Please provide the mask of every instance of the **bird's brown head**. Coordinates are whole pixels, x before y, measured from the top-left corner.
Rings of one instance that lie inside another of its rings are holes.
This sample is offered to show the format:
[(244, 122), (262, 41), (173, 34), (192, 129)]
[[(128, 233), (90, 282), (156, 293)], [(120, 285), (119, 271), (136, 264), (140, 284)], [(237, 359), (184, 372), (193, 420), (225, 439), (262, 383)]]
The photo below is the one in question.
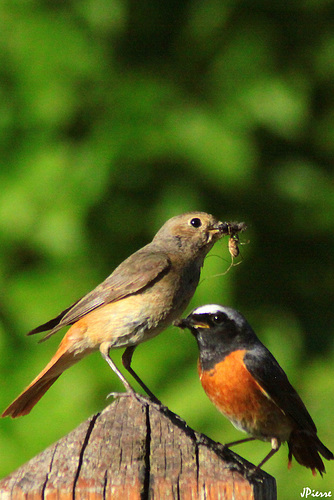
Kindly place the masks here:
[(194, 256), (200, 253), (205, 256), (212, 247), (216, 241), (226, 234), (227, 231), (223, 223), (213, 216), (204, 212), (189, 212), (172, 218), (167, 221), (161, 228), (155, 236), (153, 241), (156, 243), (163, 243), (165, 246), (168, 245), (169, 249), (177, 251), (181, 250), (187, 252), (188, 256)]

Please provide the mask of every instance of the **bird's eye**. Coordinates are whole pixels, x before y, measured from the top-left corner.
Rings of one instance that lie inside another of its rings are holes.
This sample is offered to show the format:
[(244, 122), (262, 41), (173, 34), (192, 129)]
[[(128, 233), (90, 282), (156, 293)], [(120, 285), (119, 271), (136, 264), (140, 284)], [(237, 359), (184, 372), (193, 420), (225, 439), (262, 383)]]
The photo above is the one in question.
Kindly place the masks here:
[(220, 312), (212, 315), (212, 319), (213, 323), (217, 325), (221, 324), (225, 322), (227, 318), (227, 315), (224, 313)]
[(194, 218), (190, 220), (190, 223), (193, 227), (198, 228), (202, 225), (202, 222), (200, 218)]

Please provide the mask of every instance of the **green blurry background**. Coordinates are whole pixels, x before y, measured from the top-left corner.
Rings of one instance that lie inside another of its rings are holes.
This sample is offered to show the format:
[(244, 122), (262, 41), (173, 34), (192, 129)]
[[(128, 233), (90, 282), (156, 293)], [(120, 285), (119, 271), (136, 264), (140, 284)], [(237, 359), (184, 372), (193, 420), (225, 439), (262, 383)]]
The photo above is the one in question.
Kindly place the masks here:
[[(211, 212), (223, 220), (245, 220), (250, 229), (242, 235), (242, 263), (223, 276), (230, 263), (226, 238), (215, 246), (206, 260), (201, 283), (189, 308), (212, 301), (236, 307), (245, 314), (263, 342), (272, 350), (303, 398), (318, 427), (320, 437), (333, 451), (334, 337), (334, 168), (334, 7), (327, 0), (249, 1), (190, 0), (186, 1), (122, 0), (3, 0), (0, 5), (0, 291), (1, 410), (5, 407), (49, 361), (63, 333), (38, 346), (36, 337), (25, 337), (27, 331), (52, 317), (102, 281), (127, 256), (151, 240), (157, 229), (171, 216), (193, 209)], [(3, 477), (107, 405), (106, 394), (122, 387), (97, 352), (64, 374), (28, 416), (17, 420), (5, 419), (0, 422), (0, 473)], [(133, 367), (158, 397), (192, 427), (223, 443), (244, 437), (215, 410), (202, 391), (196, 372), (197, 347), (190, 335), (171, 327), (155, 340), (139, 347), (134, 356)], [(277, 478), (279, 498), (297, 499), (304, 487), (334, 492), (334, 463), (326, 463), (328, 473), (323, 480), (297, 464), (288, 472), (286, 445), (264, 468)], [(258, 442), (240, 446), (236, 451), (257, 464), (269, 450), (269, 444)], [(112, 357), (120, 365), (120, 351)]]

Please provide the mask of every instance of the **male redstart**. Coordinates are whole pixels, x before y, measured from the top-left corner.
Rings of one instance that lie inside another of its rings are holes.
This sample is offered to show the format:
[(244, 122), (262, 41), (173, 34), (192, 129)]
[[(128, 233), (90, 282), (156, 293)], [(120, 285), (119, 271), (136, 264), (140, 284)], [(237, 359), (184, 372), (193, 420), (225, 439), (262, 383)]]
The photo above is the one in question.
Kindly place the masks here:
[(98, 348), (102, 356), (121, 380), (129, 394), (135, 392), (108, 355), (109, 351), (115, 348), (126, 347), (122, 360), (124, 366), (151, 397), (154, 397), (131, 367), (131, 358), (137, 345), (157, 335), (172, 323), (186, 308), (196, 289), (205, 257), (216, 241), (228, 232), (228, 224), (219, 222), (215, 217), (203, 212), (190, 212), (175, 217), (167, 221), (154, 237), (153, 241), (133, 254), (118, 266), (107, 279), (84, 297), (62, 312), (57, 317), (34, 329), (29, 334), (51, 330), (42, 340), (46, 339), (65, 326), (72, 325), (62, 340), (56, 353), (44, 369), (1, 415), (16, 417), (29, 413), (34, 406), (61, 374), (65, 370)]
[(292, 455), (302, 465), (311, 469), (314, 476), (317, 468), (321, 475), (326, 471), (319, 453), (328, 460), (334, 460), (334, 454), (318, 439), (316, 427), (303, 402), (289, 381), (285, 373), (271, 353), (260, 341), (244, 317), (232, 308), (211, 304), (196, 308), (186, 319), (176, 320), (174, 324), (182, 328), (188, 328), (197, 340), (199, 351), (198, 371), (202, 385), (207, 395), (220, 412), (224, 414), (237, 429), (247, 432), (251, 437), (227, 444), (227, 447), (240, 443), (256, 439), (271, 442), (271, 451), (256, 468), (259, 468), (276, 453), (283, 442), (288, 442), (289, 452), (289, 469), (291, 465)]

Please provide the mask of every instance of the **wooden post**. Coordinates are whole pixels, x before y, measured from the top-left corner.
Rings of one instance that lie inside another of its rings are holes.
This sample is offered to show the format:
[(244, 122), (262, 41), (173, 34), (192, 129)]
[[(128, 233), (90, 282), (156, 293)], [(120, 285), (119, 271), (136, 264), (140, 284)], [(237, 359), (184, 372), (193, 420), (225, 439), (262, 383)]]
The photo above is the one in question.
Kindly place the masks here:
[(252, 466), (230, 450), (189, 428), (184, 421), (164, 407), (160, 408), (141, 397), (137, 400), (131, 397), (124, 397), (116, 400), (102, 412), (94, 416), (7, 477), (0, 481), (0, 500), (110, 500), (197, 500), (237, 499), (276, 500), (276, 484), (274, 478), (261, 471), (251, 475)]

